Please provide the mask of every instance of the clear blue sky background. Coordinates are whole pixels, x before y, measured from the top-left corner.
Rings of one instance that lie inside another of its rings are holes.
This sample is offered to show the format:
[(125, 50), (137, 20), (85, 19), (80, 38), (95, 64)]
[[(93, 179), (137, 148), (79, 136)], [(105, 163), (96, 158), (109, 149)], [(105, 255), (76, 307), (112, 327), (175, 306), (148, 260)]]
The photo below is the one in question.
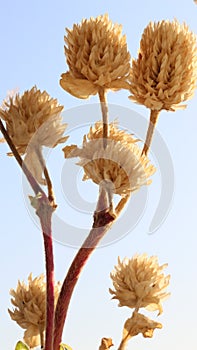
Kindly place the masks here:
[[(146, 252), (150, 255), (158, 255), (160, 264), (168, 262), (168, 273), (172, 274), (170, 289), (172, 296), (164, 305), (164, 312), (160, 319), (164, 326), (162, 330), (156, 331), (154, 338), (149, 340), (139, 336), (130, 342), (128, 349), (156, 349), (163, 350), (177, 348), (181, 350), (196, 349), (197, 280), (196, 275), (197, 257), (196, 250), (197, 246), (196, 203), (197, 192), (196, 177), (197, 167), (196, 162), (197, 94), (188, 104), (187, 110), (174, 113), (162, 112), (158, 127), (170, 152), (174, 167), (175, 177), (174, 200), (167, 219), (155, 234), (148, 236), (148, 229), (159, 199), (162, 184), (158, 173), (149, 189), (147, 205), (143, 215), (134, 229), (120, 240), (95, 251), (83, 272), (73, 296), (64, 335), (64, 341), (71, 345), (74, 350), (87, 350), (98, 349), (101, 337), (112, 337), (116, 348), (120, 341), (123, 323), (130, 314), (130, 310), (126, 308), (117, 308), (117, 301), (111, 301), (108, 289), (111, 285), (109, 274), (117, 261), (117, 255), (130, 257), (136, 253)], [(36, 1), (29, 2), (19, 1), (1, 1), (0, 40), (1, 53), (0, 76), (0, 101), (4, 99), (8, 91), (17, 88), (22, 92), (36, 84), (41, 90), (45, 90), (65, 106), (65, 110), (79, 106), (97, 102), (97, 97), (93, 97), (88, 101), (80, 101), (64, 92), (59, 85), (59, 75), (67, 70), (64, 54), (64, 28), (80, 22), (82, 18), (87, 18), (108, 12), (112, 21), (123, 24), (123, 31), (127, 36), (128, 46), (132, 56), (136, 57), (143, 28), (151, 21), (176, 18), (181, 22), (185, 21), (193, 31), (197, 33), (197, 7), (192, 0), (140, 1), (77, 1)], [(34, 277), (44, 271), (43, 245), (41, 235), (35, 222), (27, 209), (27, 204), (24, 199), (24, 189), (20, 170), (15, 161), (6, 156), (7, 146), (1, 144), (0, 157), (0, 191), (1, 195), (0, 226), (1, 241), (0, 252), (1, 299), (0, 304), (0, 349), (13, 350), (17, 340), (22, 338), (23, 333), (19, 326), (10, 320), (7, 310), (10, 305), (9, 288), (15, 288), (18, 279), (26, 280), (28, 275), (32, 270)], [(83, 220), (78, 222), (79, 211), (73, 209), (69, 211), (63, 193), (61, 176), (63, 172), (64, 161), (60, 146), (50, 157), (50, 170), (55, 178), (59, 215), (73, 225), (84, 225)], [(57, 281), (62, 280), (76, 249), (54, 242)], [(148, 110), (143, 107), (133, 104), (127, 99), (128, 93), (124, 92), (109, 93), (109, 102), (132, 109), (148, 118)], [(91, 202), (90, 192), (96, 193), (94, 186), (85, 185), (79, 192), (84, 199), (87, 192)], [(82, 124), (76, 113), (76, 123)]]

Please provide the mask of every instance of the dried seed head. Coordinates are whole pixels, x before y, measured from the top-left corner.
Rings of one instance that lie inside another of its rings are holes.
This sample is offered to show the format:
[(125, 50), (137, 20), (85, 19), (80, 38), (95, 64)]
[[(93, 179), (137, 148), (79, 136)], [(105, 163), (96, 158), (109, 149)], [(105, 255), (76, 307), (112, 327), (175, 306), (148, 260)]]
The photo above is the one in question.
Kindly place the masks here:
[(130, 70), (130, 55), (127, 49), (126, 36), (122, 36), (122, 25), (114, 24), (109, 19), (107, 14), (94, 18), (86, 19), (81, 22), (81, 24), (73, 26), (72, 30), (66, 29), (67, 33), (65, 37), (65, 53), (69, 68), (69, 72), (62, 74), (60, 84), (64, 90), (79, 98), (87, 98), (91, 95), (95, 95), (99, 90), (101, 88), (116, 90), (123, 88), (128, 88), (127, 78)]
[(154, 173), (155, 169), (149, 162), (148, 158), (145, 155), (141, 156), (141, 149), (137, 146), (136, 141), (131, 135), (122, 130), (119, 130), (114, 123), (109, 124), (109, 137), (107, 141), (107, 147), (103, 149), (102, 127), (102, 123), (96, 123), (95, 126), (90, 128), (89, 134), (84, 136), (83, 144), (81, 149), (74, 145), (65, 147), (63, 150), (66, 158), (73, 157), (80, 157), (78, 164), (83, 167), (85, 173), (84, 180), (90, 179), (94, 182), (99, 185), (105, 186), (108, 192), (124, 196), (132, 192), (137, 190), (142, 186), (150, 183), (149, 177)]
[(119, 299), (119, 306), (127, 306), (131, 308), (141, 308), (143, 307), (149, 310), (158, 310), (160, 315), (162, 312), (162, 307), (161, 302), (170, 295), (164, 291), (169, 284), (170, 275), (166, 276), (162, 273), (163, 269), (168, 265), (166, 264), (159, 266), (158, 262), (158, 258), (154, 256), (149, 257), (145, 254), (141, 255), (137, 255), (130, 259), (126, 258), (121, 262), (118, 257), (118, 264), (115, 269), (110, 275), (113, 282), (114, 290), (110, 289), (110, 293), (113, 294), (113, 299)]
[[(6, 123), (6, 128), (9, 135), (17, 150), (21, 155), (26, 154), (25, 162), (27, 167), (38, 182), (45, 185), (45, 181), (42, 178), (42, 174), (45, 164), (42, 155), (42, 146), (53, 148), (58, 144), (66, 141), (68, 137), (63, 136), (66, 128), (66, 124), (62, 124), (62, 118), (60, 114), (64, 106), (59, 105), (57, 100), (50, 97), (46, 91), (42, 92), (35, 87), (34, 86), (31, 90), (25, 91), (21, 97), (17, 94), (9, 98), (9, 101), (4, 102), (4, 107), (0, 109), (0, 115)], [(11, 156), (12, 152), (7, 154)]]
[(57, 100), (50, 97), (46, 91), (42, 92), (35, 87), (30, 90), (25, 91), (23, 95), (16, 94), (15, 96), (9, 98), (9, 101), (6, 101), (4, 108), (0, 108), (0, 115), (6, 123), (6, 128), (9, 135), (20, 154), (24, 154), (29, 143), (35, 133), (39, 131), (39, 134), (36, 139), (36, 143), (40, 146), (54, 147), (59, 143), (65, 142), (67, 138), (62, 136), (67, 125), (61, 123), (62, 121), (60, 114), (63, 109), (63, 106), (59, 105)]
[(158, 110), (164, 109), (173, 111), (179, 108), (187, 107), (179, 104), (189, 99), (193, 96), (196, 87), (197, 73), (197, 55), (196, 38), (195, 34), (191, 32), (186, 24), (181, 25), (175, 20), (171, 22), (167, 20), (164, 20), (156, 23), (151, 22), (144, 30), (141, 40), (138, 58), (132, 62), (132, 67), (130, 77), (130, 90), (131, 94), (130, 99), (138, 103), (143, 104), (148, 108)]
[[(18, 284), (16, 290), (12, 289), (10, 290), (10, 294), (12, 297), (11, 301), (14, 306), (14, 311), (8, 310), (8, 311), (12, 320), (16, 321), (21, 328), (25, 329), (24, 340), (30, 348), (40, 345), (40, 335), (44, 333), (45, 328), (46, 314), (46, 284), (45, 279), (43, 274), (33, 279), (32, 274), (30, 274), (28, 278), (28, 283), (26, 284), (23, 282), (18, 281)], [(59, 293), (60, 289), (60, 285), (58, 282), (55, 286), (55, 299), (57, 300)]]

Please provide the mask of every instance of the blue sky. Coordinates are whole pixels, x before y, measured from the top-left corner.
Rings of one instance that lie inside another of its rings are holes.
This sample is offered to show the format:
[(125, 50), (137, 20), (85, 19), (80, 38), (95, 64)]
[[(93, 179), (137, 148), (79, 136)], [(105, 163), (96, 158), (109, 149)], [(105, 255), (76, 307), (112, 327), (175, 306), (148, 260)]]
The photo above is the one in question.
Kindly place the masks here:
[[(167, 218), (154, 234), (148, 235), (149, 226), (158, 204), (163, 184), (161, 180), (160, 165), (153, 152), (152, 156), (159, 168), (147, 192), (137, 193), (127, 211), (126, 220), (130, 220), (135, 207), (145, 197), (147, 200), (143, 213), (138, 221), (128, 234), (124, 235), (125, 227), (120, 225), (120, 239), (96, 250), (82, 273), (71, 302), (68, 318), (64, 333), (64, 341), (72, 346), (73, 350), (87, 350), (98, 349), (101, 337), (112, 337), (116, 348), (120, 341), (123, 323), (130, 315), (130, 310), (126, 308), (117, 308), (117, 301), (111, 301), (108, 289), (111, 285), (109, 275), (117, 261), (117, 256), (123, 257), (145, 252), (150, 255), (158, 255), (160, 264), (169, 263), (167, 272), (171, 274), (170, 290), (172, 294), (170, 299), (164, 303), (164, 314), (157, 320), (163, 323), (163, 329), (156, 331), (154, 338), (149, 340), (138, 337), (130, 342), (128, 349), (163, 349), (176, 347), (180, 350), (196, 350), (196, 320), (197, 304), (196, 300), (197, 290), (196, 268), (197, 260), (196, 250), (197, 244), (196, 231), (196, 200), (197, 192), (196, 177), (197, 167), (195, 158), (197, 122), (196, 116), (197, 104), (196, 94), (185, 111), (169, 112), (162, 112), (158, 125), (158, 131), (162, 136), (173, 163), (175, 184), (173, 193), (174, 197)], [(71, 28), (73, 24), (80, 22), (82, 18), (94, 17), (108, 12), (112, 21), (122, 24), (132, 57), (136, 57), (142, 31), (150, 21), (175, 18), (181, 22), (185, 21), (193, 31), (197, 33), (197, 7), (193, 1), (146, 1), (134, 2), (127, 0), (121, 2), (105, 1), (94, 2), (90, 1), (37, 1), (31, 2), (20, 1), (1, 2), (0, 40), (1, 54), (0, 77), (0, 101), (4, 99), (8, 91), (17, 88), (21, 92), (34, 86), (46, 91), (64, 105), (66, 122), (74, 125), (73, 138), (79, 138), (84, 131), (84, 121), (89, 112), (90, 104), (97, 103), (97, 96), (85, 101), (78, 100), (64, 92), (59, 85), (59, 76), (67, 70), (64, 54), (64, 41), (65, 27)], [(15, 288), (18, 279), (26, 280), (28, 275), (32, 270), (34, 277), (44, 271), (44, 263), (42, 238), (32, 212), (30, 212), (26, 196), (31, 192), (24, 184), (20, 170), (14, 159), (6, 157), (7, 145), (1, 145), (0, 157), (1, 225), (0, 265), (1, 275), (0, 330), (1, 336), (0, 343), (2, 349), (12, 350), (17, 340), (22, 338), (23, 331), (9, 317), (7, 310), (10, 305), (9, 288)], [(53, 177), (59, 206), (57, 216), (73, 227), (86, 229), (91, 222), (90, 212), (94, 207), (96, 192), (96, 186), (89, 184), (80, 184), (81, 173), (77, 172), (76, 185), (79, 195), (86, 202), (87, 214), (80, 208), (69, 207), (68, 201), (72, 201), (72, 193), (69, 188), (67, 195), (64, 175), (66, 170), (60, 145), (49, 157), (49, 168)], [(62, 280), (77, 249), (54, 242), (56, 269), (56, 280)], [(115, 104), (134, 113), (139, 113), (142, 118), (148, 118), (148, 109), (131, 103), (125, 90), (115, 93), (109, 93), (108, 98), (110, 104)], [(166, 181), (172, 182), (172, 175), (166, 165)], [(78, 111), (82, 107), (87, 114), (84, 118)], [(129, 120), (129, 127), (133, 121)], [(54, 224), (54, 231), (58, 229)]]

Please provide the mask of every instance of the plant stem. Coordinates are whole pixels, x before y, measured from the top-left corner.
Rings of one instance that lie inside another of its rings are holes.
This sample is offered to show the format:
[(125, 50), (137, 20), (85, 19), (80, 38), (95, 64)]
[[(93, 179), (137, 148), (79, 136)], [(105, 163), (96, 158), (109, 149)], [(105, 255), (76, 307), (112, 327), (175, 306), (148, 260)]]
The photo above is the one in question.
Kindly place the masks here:
[[(114, 217), (110, 215), (110, 213), (106, 210), (101, 211), (96, 211), (94, 215), (94, 221), (93, 226), (88, 236), (79, 250), (70, 266), (65, 279), (63, 283), (56, 307), (55, 316), (54, 342), (54, 346), (53, 350), (59, 350), (59, 346), (61, 342), (62, 338), (63, 329), (65, 322), (69, 305), (72, 295), (75, 286), (79, 278), (81, 272), (91, 254), (95, 249), (99, 242), (104, 236), (106, 232), (110, 229), (114, 221)], [(99, 197), (97, 209), (104, 207), (105, 209), (105, 205), (101, 204), (101, 198)], [(100, 195), (104, 196), (103, 198), (104, 202), (106, 199), (106, 193), (101, 191)]]
[(143, 152), (142, 150), (142, 155), (147, 155), (150, 148), (151, 143), (152, 141), (153, 135), (156, 125), (159, 115), (160, 111), (156, 110), (151, 110), (150, 115), (150, 119), (147, 133), (146, 138), (144, 145)]
[(109, 132), (108, 123), (109, 125), (108, 116), (108, 107), (107, 103), (106, 92), (104, 88), (101, 88), (99, 91), (99, 96), (101, 107), (102, 114), (103, 130), (103, 146), (105, 149), (107, 145), (107, 141)]
[(2, 133), (12, 152), (15, 158), (28, 180), (32, 188), (36, 195), (39, 193), (40, 193), (44, 196), (46, 195), (39, 185), (26, 166), (12, 141), (7, 132), (0, 118), (0, 129)]
[(43, 234), (45, 252), (46, 270), (47, 296), (47, 305), (46, 328), (46, 339), (45, 350), (53, 350), (53, 339), (54, 317), (54, 272), (53, 251), (52, 238), (51, 223), (51, 219), (54, 209), (51, 205), (46, 195), (33, 176), (26, 166), (12, 141), (7, 132), (0, 118), (0, 129), (12, 152), (19, 165), (27, 178), (32, 188), (36, 195), (40, 194), (42, 195), (39, 200), (38, 207), (36, 213), (39, 216)]
[(118, 350), (126, 350), (128, 342), (129, 339), (127, 337), (123, 339), (122, 340), (118, 348)]
[(48, 197), (49, 201), (54, 208), (58, 207), (57, 206), (55, 203), (55, 198), (52, 183), (49, 173), (43, 158), (41, 151), (39, 147), (36, 148), (36, 153), (38, 157), (40, 163), (43, 170), (47, 186), (48, 192)]
[(46, 294), (46, 327), (45, 346), (45, 350), (53, 350), (53, 341), (54, 319), (54, 270), (53, 249), (52, 234), (51, 225), (51, 221), (53, 209), (49, 203), (47, 203), (41, 199), (39, 203), (39, 207), (36, 212), (40, 219), (41, 227), (42, 227), (45, 253), (46, 278), (47, 289)]

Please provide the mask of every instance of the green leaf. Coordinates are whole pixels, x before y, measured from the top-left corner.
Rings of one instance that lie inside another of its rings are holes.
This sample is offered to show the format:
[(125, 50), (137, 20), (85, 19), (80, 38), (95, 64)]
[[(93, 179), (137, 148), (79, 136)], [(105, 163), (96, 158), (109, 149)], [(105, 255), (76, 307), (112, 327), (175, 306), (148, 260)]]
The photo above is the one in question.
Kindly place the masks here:
[(60, 344), (60, 350), (72, 350), (72, 349), (69, 345), (65, 344), (61, 343), (63, 344)]
[(18, 341), (16, 345), (15, 350), (29, 350), (29, 347), (21, 341)]

